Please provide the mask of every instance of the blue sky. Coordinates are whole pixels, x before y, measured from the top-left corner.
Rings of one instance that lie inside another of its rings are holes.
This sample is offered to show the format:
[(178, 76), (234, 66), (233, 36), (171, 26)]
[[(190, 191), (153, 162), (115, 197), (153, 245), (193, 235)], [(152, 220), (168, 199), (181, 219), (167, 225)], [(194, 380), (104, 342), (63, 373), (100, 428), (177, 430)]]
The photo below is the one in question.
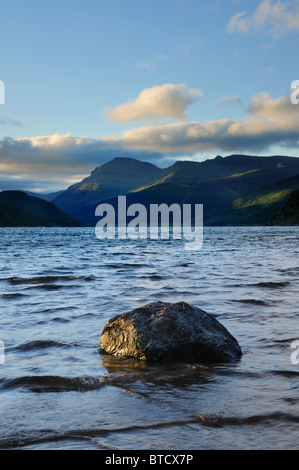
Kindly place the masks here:
[(87, 175), (96, 166), (116, 156), (134, 156), (164, 166), (178, 159), (203, 160), (221, 154), (243, 153), (263, 155), (278, 154), (298, 156), (299, 124), (299, 107), (291, 104), (289, 98), (291, 81), (298, 79), (299, 1), (266, 0), (86, 0), (34, 1), (2, 0), (1, 5), (1, 30), (0, 79), (5, 83), (5, 104), (0, 105), (0, 189), (13, 188), (50, 191), (63, 188)]

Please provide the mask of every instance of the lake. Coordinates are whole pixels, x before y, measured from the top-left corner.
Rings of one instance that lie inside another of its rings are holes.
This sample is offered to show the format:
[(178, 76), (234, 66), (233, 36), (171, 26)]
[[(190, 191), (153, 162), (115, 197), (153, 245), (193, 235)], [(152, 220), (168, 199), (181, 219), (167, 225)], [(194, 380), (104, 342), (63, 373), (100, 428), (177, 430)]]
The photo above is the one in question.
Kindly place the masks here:
[[(299, 418), (299, 366), (291, 362), (291, 343), (299, 339), (298, 319), (299, 273), (299, 230), (295, 227), (205, 227), (203, 248), (198, 251), (185, 251), (183, 240), (97, 240), (93, 228), (1, 228), (0, 300), (0, 339), (5, 345), (5, 363), (0, 365), (0, 449), (186, 449), (294, 449), (298, 446)], [(236, 363), (212, 365), (177, 363), (162, 364), (110, 357), (99, 352), (99, 340), (104, 325), (109, 318), (147, 303), (158, 300), (174, 302), (185, 301), (214, 315), (237, 338), (244, 356)]]

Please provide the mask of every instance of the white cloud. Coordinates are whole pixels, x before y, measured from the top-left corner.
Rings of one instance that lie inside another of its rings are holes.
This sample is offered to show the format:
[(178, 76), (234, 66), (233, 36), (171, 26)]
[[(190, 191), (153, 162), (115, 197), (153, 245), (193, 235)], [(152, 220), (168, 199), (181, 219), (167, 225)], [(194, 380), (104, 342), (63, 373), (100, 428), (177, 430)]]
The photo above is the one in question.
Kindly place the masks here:
[(239, 98), (235, 95), (231, 95), (233, 96), (229, 96), (223, 97), (218, 99), (218, 102), (220, 103), (227, 104), (225, 103), (232, 104), (240, 104), (241, 102), (240, 98)]
[(227, 25), (226, 29), (229, 33), (233, 33), (236, 29), (239, 31), (243, 32), (247, 32), (247, 27), (246, 20), (240, 18), (242, 18), (245, 14), (246, 16), (246, 12), (241, 12), (236, 14), (231, 18), (231, 19), (229, 24)]
[(61, 149), (67, 148), (74, 145), (79, 145), (89, 140), (87, 138), (81, 137), (73, 137), (70, 133), (62, 135), (56, 133), (52, 135), (46, 136), (41, 136), (18, 138), (16, 142), (28, 142), (32, 148), (47, 148), (48, 150), (60, 148)]
[(254, 12), (250, 14), (243, 12), (236, 13), (231, 19), (226, 29), (229, 33), (240, 32), (242, 33), (255, 32), (265, 27), (276, 35), (291, 31), (299, 31), (299, 0), (294, 0), (291, 2), (287, 2), (279, 0), (263, 0)]
[(249, 113), (270, 123), (277, 123), (282, 129), (295, 130), (299, 131), (298, 123), (299, 113), (299, 106), (295, 106), (291, 103), (289, 95), (285, 95), (274, 99), (270, 97), (269, 93), (264, 92), (255, 96), (252, 100), (248, 109)]
[(165, 117), (176, 119), (185, 120), (186, 116), (185, 111), (186, 107), (195, 102), (199, 97), (203, 96), (202, 90), (187, 90), (185, 84), (173, 85), (175, 84), (166, 84), (159, 86), (155, 86), (151, 88), (144, 89), (134, 101), (130, 101), (110, 110), (107, 115), (107, 120), (123, 123), (141, 120), (156, 120)]

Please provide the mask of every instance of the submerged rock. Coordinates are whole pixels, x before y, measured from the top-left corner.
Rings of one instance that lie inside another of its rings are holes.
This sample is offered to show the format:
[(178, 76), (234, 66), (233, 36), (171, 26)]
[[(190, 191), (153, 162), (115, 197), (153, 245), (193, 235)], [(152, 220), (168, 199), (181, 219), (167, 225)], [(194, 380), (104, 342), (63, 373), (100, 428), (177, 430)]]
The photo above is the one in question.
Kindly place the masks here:
[(229, 333), (227, 329), (212, 316), (201, 309), (193, 307), (185, 302), (173, 303), (153, 302), (146, 305), (110, 319), (104, 327), (100, 340), (100, 347), (102, 351), (115, 356), (123, 356), (152, 361), (180, 361), (225, 362), (235, 360), (242, 355), (241, 349), (236, 339)]

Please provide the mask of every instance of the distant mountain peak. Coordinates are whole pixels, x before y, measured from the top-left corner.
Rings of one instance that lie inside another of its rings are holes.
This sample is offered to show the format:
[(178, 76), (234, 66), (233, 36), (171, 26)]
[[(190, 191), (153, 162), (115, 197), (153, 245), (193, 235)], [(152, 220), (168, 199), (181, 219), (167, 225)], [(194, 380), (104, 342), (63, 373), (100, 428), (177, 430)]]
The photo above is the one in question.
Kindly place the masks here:
[(199, 162), (192, 161), (186, 160), (178, 160), (180, 161), (176, 161), (172, 166), (167, 169), (170, 171), (177, 169), (186, 168), (194, 165), (198, 165)]
[(116, 157), (111, 160), (95, 168), (90, 174), (93, 175), (100, 173), (111, 172), (111, 171), (115, 172), (119, 171), (129, 173), (133, 170), (136, 171), (145, 171), (149, 169), (157, 169), (158, 167), (151, 163), (138, 160), (133, 158), (123, 157)]

